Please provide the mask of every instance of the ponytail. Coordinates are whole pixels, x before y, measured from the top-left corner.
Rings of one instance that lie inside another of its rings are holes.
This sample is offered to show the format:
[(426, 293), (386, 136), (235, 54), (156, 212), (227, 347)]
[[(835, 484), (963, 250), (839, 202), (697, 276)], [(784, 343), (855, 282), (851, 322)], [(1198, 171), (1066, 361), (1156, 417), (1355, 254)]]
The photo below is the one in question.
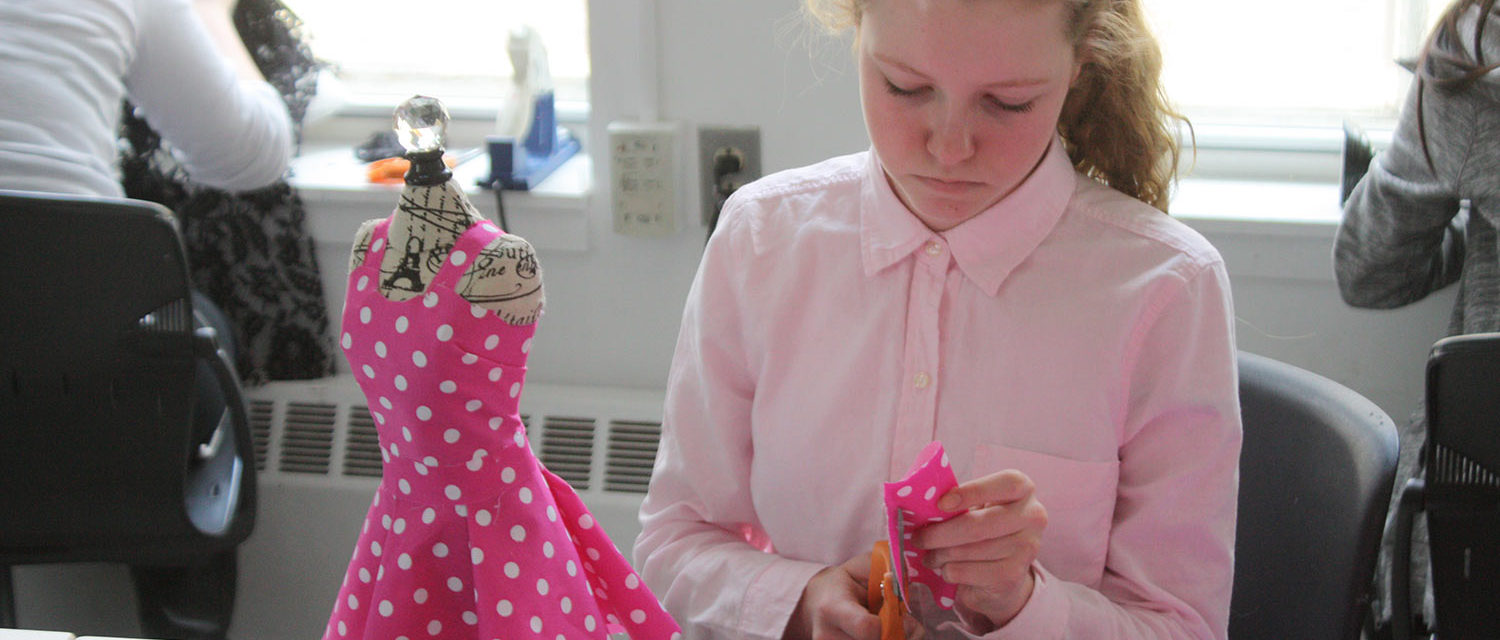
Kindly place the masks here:
[(1079, 76), (1065, 101), (1058, 126), (1074, 168), (1109, 186), (1166, 212), (1180, 152), (1174, 124), (1188, 121), (1169, 105), (1160, 82), (1161, 54), (1137, 0), (1066, 0), (1073, 8), (1072, 37), (1081, 65)]

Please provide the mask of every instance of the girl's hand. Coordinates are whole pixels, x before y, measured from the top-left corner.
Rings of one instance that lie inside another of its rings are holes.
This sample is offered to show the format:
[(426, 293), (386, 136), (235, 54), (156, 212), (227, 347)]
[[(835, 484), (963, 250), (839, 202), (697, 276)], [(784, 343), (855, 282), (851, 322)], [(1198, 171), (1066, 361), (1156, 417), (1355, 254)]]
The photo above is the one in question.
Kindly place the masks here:
[(881, 635), (880, 621), (876, 615), (869, 612), (865, 603), (867, 578), (870, 571), (870, 556), (865, 552), (840, 565), (827, 567), (812, 577), (806, 586), (783, 635), (784, 640), (879, 640)]
[(940, 499), (938, 507), (945, 510), (967, 510), (957, 517), (925, 527), (913, 536), (912, 544), (927, 551), (926, 564), (956, 586), (959, 605), (986, 618), (997, 628), (1009, 622), (1029, 600), (1035, 584), (1031, 566), (1040, 551), (1041, 535), (1047, 524), (1046, 510), (1036, 498), (1034, 485), (1026, 475), (1016, 470), (1005, 470), (960, 485)]

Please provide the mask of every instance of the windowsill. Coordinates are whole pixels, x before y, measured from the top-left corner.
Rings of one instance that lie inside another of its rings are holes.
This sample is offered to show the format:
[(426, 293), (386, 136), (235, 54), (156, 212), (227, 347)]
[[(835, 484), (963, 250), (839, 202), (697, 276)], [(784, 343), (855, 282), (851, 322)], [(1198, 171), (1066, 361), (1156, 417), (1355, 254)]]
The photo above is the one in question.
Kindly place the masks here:
[[(1224, 258), (1234, 278), (1309, 283), (1324, 287), (1331, 270), (1331, 248), (1341, 216), (1338, 181), (1322, 174), (1290, 170), (1277, 175), (1240, 178), (1211, 175), (1188, 176), (1179, 183), (1170, 213), (1210, 239)], [(308, 146), (295, 162), (293, 183), (308, 206), (307, 229), (318, 249), (325, 290), (335, 302), (343, 297), (342, 269), (337, 267), (347, 259), (350, 241), (364, 221), (388, 216), (398, 201), (401, 185), (371, 184), (366, 181), (364, 165), (354, 157), (348, 146)], [(531, 192), (508, 191), (503, 193), (510, 230), (526, 238), (541, 252), (579, 254), (592, 251), (616, 252), (613, 242), (590, 242), (591, 229), (590, 216), (600, 215), (591, 204), (594, 189), (592, 159), (581, 152)], [(495, 202), (491, 191), (477, 187), (476, 180), (488, 174), (488, 160), (479, 156), (455, 167), (455, 175), (475, 205), (488, 217), (494, 218)], [(680, 230), (677, 237), (701, 247), (703, 229), (695, 225)]]
[[(365, 164), (355, 158), (349, 146), (328, 147), (308, 146), (292, 163), (291, 185), (297, 188), (303, 200), (318, 213), (307, 217), (309, 231), (317, 241), (348, 241), (364, 221), (387, 216), (395, 207), (402, 185), (367, 182)], [(586, 251), (588, 247), (588, 211), (593, 182), (591, 156), (581, 151), (562, 165), (542, 182), (529, 191), (503, 191), (506, 220), (540, 250)], [(488, 156), (480, 154), (454, 167), (454, 176), (472, 202), (488, 217), (495, 218), (495, 191), (478, 186), (478, 181), (489, 174)]]
[[(1338, 183), (1327, 179), (1304, 181), (1261, 176), (1246, 178), (1188, 176), (1179, 182), (1171, 207), (1171, 214), (1204, 231), (1257, 235), (1327, 237), (1341, 218)], [(354, 157), (348, 146), (308, 146), (294, 162), (292, 183), (317, 214), (308, 216), (309, 232), (320, 242), (348, 242), (363, 221), (386, 216), (395, 205), (401, 185), (367, 183), (364, 164)], [(588, 251), (590, 203), (594, 188), (591, 156), (582, 151), (531, 191), (506, 191), (503, 195), (508, 223), (540, 250), (581, 252)], [(477, 181), (489, 173), (488, 157), (479, 155), (455, 167), (455, 176), (475, 205), (488, 216), (494, 217), (493, 191), (477, 186)]]
[[(337, 98), (337, 105), (331, 108), (331, 117), (389, 119), (394, 110), (406, 96), (401, 98), (358, 95)], [(499, 99), (471, 98), (449, 98), (444, 100), (444, 106), (451, 119), (492, 122), (503, 101)], [(557, 122), (564, 125), (587, 123), (590, 113), (590, 104), (587, 100), (573, 99), (556, 99), (554, 107)]]
[(1172, 216), (1188, 220), (1225, 224), (1264, 226), (1268, 224), (1296, 225), (1323, 228), (1339, 224), (1342, 214), (1339, 198), (1341, 185), (1335, 183), (1282, 181), (1262, 179), (1250, 180), (1188, 178), (1181, 181), (1171, 203), (1170, 209)]

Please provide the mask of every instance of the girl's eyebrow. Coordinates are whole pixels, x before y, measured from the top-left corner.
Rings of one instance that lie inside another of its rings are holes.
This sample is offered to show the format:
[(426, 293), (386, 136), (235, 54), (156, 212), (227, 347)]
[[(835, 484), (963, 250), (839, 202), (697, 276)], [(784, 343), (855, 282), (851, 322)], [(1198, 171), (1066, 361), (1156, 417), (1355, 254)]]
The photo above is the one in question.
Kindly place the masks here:
[[(1001, 89), (1034, 87), (1048, 84), (1051, 80), (1047, 78), (1021, 78), (995, 82), (984, 85), (985, 88)], [(871, 53), (872, 57), (884, 65), (889, 66), (924, 79), (929, 78), (926, 74), (906, 64), (879, 53)]]

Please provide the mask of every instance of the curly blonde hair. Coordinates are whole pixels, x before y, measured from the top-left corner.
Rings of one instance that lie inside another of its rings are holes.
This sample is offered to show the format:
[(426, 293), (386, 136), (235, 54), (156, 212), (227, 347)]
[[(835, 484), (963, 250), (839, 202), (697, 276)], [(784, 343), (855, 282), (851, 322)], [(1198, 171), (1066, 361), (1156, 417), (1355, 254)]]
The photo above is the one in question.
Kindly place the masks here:
[[(1138, 0), (1052, 0), (1067, 3), (1070, 13), (1067, 35), (1081, 64), (1080, 75), (1065, 100), (1057, 127), (1074, 167), (1092, 178), (1165, 212), (1177, 171), (1180, 149), (1175, 129), (1178, 122), (1188, 124), (1187, 119), (1170, 105), (1160, 81), (1161, 53)], [(869, 0), (804, 0), (803, 10), (811, 19), (836, 33), (857, 29)]]

